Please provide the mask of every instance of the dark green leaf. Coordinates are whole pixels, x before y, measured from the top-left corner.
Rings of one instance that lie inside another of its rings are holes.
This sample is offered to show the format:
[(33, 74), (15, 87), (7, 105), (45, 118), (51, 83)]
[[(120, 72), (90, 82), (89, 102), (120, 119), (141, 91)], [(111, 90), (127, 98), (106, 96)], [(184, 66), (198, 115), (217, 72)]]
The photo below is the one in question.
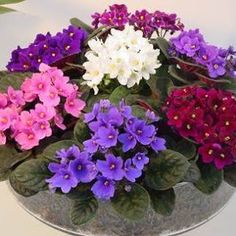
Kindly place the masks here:
[(157, 39), (153, 40), (153, 44), (158, 46), (158, 47), (165, 56), (168, 60), (170, 57), (168, 51), (169, 47), (170, 47), (168, 42), (165, 38), (159, 37)]
[(166, 150), (161, 152), (155, 157), (153, 156), (148, 168), (146, 172), (145, 181), (148, 186), (153, 189), (158, 190), (165, 190), (169, 189), (174, 186), (184, 178), (190, 165), (186, 157), (179, 153), (172, 150)]
[(80, 225), (86, 223), (95, 217), (98, 207), (98, 203), (96, 199), (97, 198), (91, 197), (84, 200), (77, 200), (73, 201), (73, 203), (71, 213), (71, 219), (73, 224), (76, 225)]
[(214, 165), (200, 163), (199, 166), (199, 167), (201, 174), (201, 178), (200, 178), (195, 185), (200, 191), (206, 194), (211, 194), (217, 190), (220, 186), (223, 180), (223, 171), (221, 170), (217, 170)]
[(144, 119), (145, 117), (145, 113), (146, 113), (145, 109), (138, 105), (134, 105), (130, 107), (132, 107), (132, 114), (137, 117), (140, 118)]
[(19, 194), (25, 197), (29, 197), (34, 195), (38, 193), (37, 192), (32, 190), (27, 189), (26, 187), (17, 180), (14, 174), (14, 171), (9, 177), (10, 184), (13, 189)]
[(19, 3), (24, 1), (26, 0), (0, 0), (0, 5), (10, 4), (14, 4)]
[(0, 74), (0, 92), (6, 92), (9, 86), (10, 86), (17, 90), (20, 89), (21, 85), (26, 78), (32, 75), (30, 74), (32, 73), (16, 73), (4, 71), (1, 71)]
[(236, 164), (235, 164), (231, 166), (230, 166), (226, 168), (225, 167), (224, 174), (224, 178), (227, 183), (234, 187), (236, 187)]
[(75, 26), (79, 27), (85, 30), (89, 33), (91, 33), (93, 31), (92, 27), (89, 26), (89, 25), (77, 18), (72, 18), (71, 20), (70, 18), (70, 23)]
[(42, 191), (47, 189), (47, 184), (45, 180), (49, 177), (50, 177), (50, 173), (48, 169), (48, 162), (43, 159), (32, 159), (30, 160), (25, 162), (18, 166), (13, 172), (16, 180), (24, 187), (29, 190), (37, 192)]
[(70, 191), (70, 193), (66, 194), (67, 197), (72, 200), (85, 200), (92, 197), (93, 195), (91, 191), (90, 190), (90, 186), (86, 184), (82, 185), (80, 184), (78, 187)]
[(74, 140), (64, 140), (57, 142), (50, 145), (45, 148), (42, 154), (46, 159), (54, 161), (56, 160), (55, 155), (57, 151), (64, 148), (65, 149), (66, 149), (72, 146), (73, 145), (78, 145), (78, 142)]
[(126, 98), (130, 93), (130, 89), (127, 89), (129, 88), (122, 86), (118, 86), (120, 87), (115, 88), (113, 92), (111, 94), (109, 98), (110, 101), (115, 104), (119, 104), (119, 103), (121, 100)]
[(191, 162), (191, 164), (183, 180), (181, 181), (186, 182), (196, 183), (201, 177), (201, 174), (199, 169), (196, 163), (195, 162)]
[(144, 217), (145, 214), (149, 206), (150, 201), (148, 193), (143, 187), (138, 184), (133, 184), (131, 187), (130, 191), (127, 191), (123, 189), (117, 190), (114, 198), (112, 198), (111, 202), (113, 207), (121, 216), (130, 220), (139, 220)]
[(196, 153), (197, 149), (196, 151), (196, 146), (192, 143), (186, 140), (182, 139), (179, 143), (178, 141), (176, 148), (174, 150), (182, 154), (183, 155), (189, 160), (195, 157)]
[(13, 12), (16, 10), (13, 9), (1, 6), (0, 7), (0, 14), (5, 14), (6, 13)]
[(157, 213), (162, 215), (167, 216), (171, 215), (174, 209), (175, 205), (175, 193), (173, 189), (171, 189), (164, 191), (159, 191), (150, 189), (149, 192), (148, 190), (151, 199), (151, 203), (152, 207)]
[(78, 120), (75, 126), (74, 131), (74, 136), (75, 138), (79, 143), (83, 143), (84, 141), (89, 139), (90, 137), (91, 139), (89, 129), (87, 125), (88, 124), (85, 124), (81, 119), (79, 120)]
[(171, 76), (177, 80), (184, 84), (191, 84), (191, 82), (187, 80), (187, 79), (184, 74), (183, 71), (177, 68), (175, 67), (177, 66), (171, 65), (170, 64), (169, 69), (168, 71)]

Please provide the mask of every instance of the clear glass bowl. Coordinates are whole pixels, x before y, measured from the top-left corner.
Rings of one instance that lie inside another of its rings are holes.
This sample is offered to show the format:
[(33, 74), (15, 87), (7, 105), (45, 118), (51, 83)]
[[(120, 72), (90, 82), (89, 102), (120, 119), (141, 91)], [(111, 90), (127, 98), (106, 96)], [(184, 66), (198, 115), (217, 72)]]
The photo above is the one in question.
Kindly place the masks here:
[(57, 229), (73, 235), (100, 236), (135, 236), (140, 235), (144, 236), (163, 235), (175, 235), (192, 229), (208, 221), (221, 211), (234, 193), (234, 189), (224, 182), (217, 191), (211, 195), (206, 195), (197, 190), (192, 184), (188, 183), (178, 184), (175, 188), (176, 198), (176, 206), (174, 211), (171, 216), (164, 217), (155, 213), (152, 209), (148, 209), (146, 216), (139, 221), (133, 222), (126, 220), (116, 214), (109, 203), (99, 202), (99, 209), (95, 218), (88, 223), (78, 227), (72, 224), (70, 220), (70, 213), (71, 201), (64, 196), (47, 192), (42, 192), (34, 196), (27, 198), (21, 196), (12, 191), (21, 206), (33, 216), (39, 220)]

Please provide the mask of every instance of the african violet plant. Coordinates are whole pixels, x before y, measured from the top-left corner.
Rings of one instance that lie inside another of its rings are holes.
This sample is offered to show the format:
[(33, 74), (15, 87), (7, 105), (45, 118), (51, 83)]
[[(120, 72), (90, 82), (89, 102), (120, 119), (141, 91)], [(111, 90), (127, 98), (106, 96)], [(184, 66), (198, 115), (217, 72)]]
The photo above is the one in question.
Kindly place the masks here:
[[(236, 53), (233, 48), (224, 49), (208, 44), (199, 30), (184, 31), (184, 26), (176, 15), (157, 11), (152, 13), (145, 10), (129, 13), (126, 5), (113, 5), (102, 13), (94, 13), (92, 28), (74, 17), (69, 27), (53, 36), (49, 33), (37, 35), (33, 43), (26, 48), (19, 47), (14, 50), (6, 71), (0, 73), (0, 176), (1, 180), (9, 179), (12, 188), (19, 194), (29, 197), (41, 191), (50, 191), (56, 194), (63, 194), (72, 200), (71, 219), (74, 224), (84, 224), (95, 216), (100, 201), (110, 202), (115, 210), (125, 218), (133, 220), (140, 219), (150, 205), (159, 214), (170, 215), (175, 206), (175, 196), (174, 187), (181, 182), (189, 182), (205, 194), (210, 194), (217, 190), (223, 180), (236, 187), (236, 106), (235, 89)], [(168, 34), (172, 37), (169, 41), (164, 37)]]

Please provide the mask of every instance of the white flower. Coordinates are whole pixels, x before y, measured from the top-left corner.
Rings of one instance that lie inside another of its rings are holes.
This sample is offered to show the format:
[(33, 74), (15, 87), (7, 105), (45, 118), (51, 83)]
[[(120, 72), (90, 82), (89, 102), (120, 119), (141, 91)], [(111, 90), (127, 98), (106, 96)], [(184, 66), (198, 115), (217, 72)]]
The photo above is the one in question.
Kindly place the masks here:
[(159, 53), (160, 53), (158, 49), (154, 49), (152, 44), (147, 40), (149, 39), (143, 37), (143, 33), (140, 31), (135, 31), (133, 26), (127, 25), (123, 31), (112, 29), (104, 43), (98, 39), (93, 39), (88, 42), (90, 49), (85, 55), (88, 61), (84, 63), (84, 65), (86, 72), (83, 77), (85, 84), (94, 89), (96, 95), (98, 91), (98, 85), (103, 82), (104, 77), (112, 79), (117, 79), (121, 85), (127, 86), (129, 88), (133, 87), (135, 84), (139, 84), (142, 79), (149, 80), (151, 74), (155, 74), (155, 70), (160, 66), (158, 59)]

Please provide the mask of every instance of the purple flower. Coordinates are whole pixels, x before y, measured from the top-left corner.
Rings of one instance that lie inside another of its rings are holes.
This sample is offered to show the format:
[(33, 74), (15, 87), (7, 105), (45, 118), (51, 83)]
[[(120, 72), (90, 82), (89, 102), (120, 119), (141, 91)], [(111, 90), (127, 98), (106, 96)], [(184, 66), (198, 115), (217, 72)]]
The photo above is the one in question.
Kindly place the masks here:
[(155, 131), (155, 127), (152, 125), (148, 125), (144, 122), (146, 121), (136, 119), (132, 126), (131, 124), (131, 126), (130, 129), (137, 140), (139, 142), (144, 145), (149, 145), (151, 143), (153, 135), (154, 135)]
[(79, 148), (75, 145), (74, 145), (72, 146), (66, 150), (67, 149), (62, 149), (56, 152), (56, 157), (60, 159), (61, 161), (61, 163), (67, 164), (69, 162), (76, 159), (78, 156), (79, 158), (80, 152)]
[(71, 189), (76, 187), (78, 185), (78, 181), (68, 169), (62, 168), (63, 169), (59, 169), (57, 173), (52, 177), (50, 179), (46, 179), (46, 182), (49, 183), (50, 187), (53, 188), (59, 188), (61, 189), (63, 193), (69, 193)]
[(215, 59), (218, 55), (219, 51), (217, 47), (209, 45), (203, 45), (205, 46), (201, 47), (196, 58), (196, 61), (201, 64), (204, 65), (206, 65)]
[(79, 156), (78, 156), (76, 160), (70, 162), (69, 167), (69, 169), (73, 175), (77, 178), (78, 182), (87, 183), (91, 182), (92, 180), (96, 178), (98, 172), (96, 168), (96, 165), (91, 161), (89, 161), (89, 154), (86, 152), (81, 152)]
[(99, 115), (98, 116), (99, 121), (100, 119), (106, 124), (113, 125), (111, 126), (117, 127), (121, 126), (123, 123), (123, 118), (121, 114), (117, 108), (116, 107), (112, 107), (112, 109), (111, 107), (107, 113), (102, 113)]
[(140, 169), (136, 168), (132, 165), (132, 163), (131, 159), (127, 159), (125, 162), (124, 167), (124, 174), (125, 178), (131, 182), (135, 182), (136, 180), (136, 178), (140, 177), (142, 175), (142, 171)]
[(216, 78), (220, 76), (223, 76), (226, 72), (226, 68), (225, 70), (226, 63), (224, 59), (219, 57), (213, 61), (208, 65), (208, 69), (210, 77), (212, 78)]
[(150, 144), (152, 149), (157, 152), (161, 151), (166, 150), (166, 145), (165, 147), (166, 141), (166, 140), (162, 138), (156, 137), (154, 136), (152, 140), (151, 144)]
[(119, 142), (121, 142), (123, 144), (122, 149), (125, 153), (126, 152), (132, 149), (136, 146), (137, 142), (135, 136), (131, 133), (127, 131), (127, 133), (120, 134), (118, 137)]
[(143, 169), (145, 165), (149, 163), (149, 159), (146, 155), (146, 153), (140, 153), (140, 152), (136, 154), (132, 159), (133, 163), (137, 168), (141, 170)]
[(124, 118), (129, 119), (133, 117), (132, 114), (132, 108), (129, 106), (125, 105), (125, 103), (123, 99), (119, 104), (119, 110), (121, 114)]
[(97, 198), (104, 200), (108, 200), (114, 196), (115, 190), (115, 182), (112, 180), (106, 178), (102, 176), (101, 176), (99, 177), (98, 177), (96, 182), (93, 185), (91, 189), (91, 190)]
[(155, 113), (153, 111), (147, 110), (145, 114), (146, 117), (149, 121), (154, 122), (158, 121), (159, 120), (159, 116), (158, 118)]
[(96, 153), (99, 147), (99, 144), (97, 143), (97, 139), (94, 135), (92, 138), (83, 142), (84, 147), (85, 151), (87, 151), (89, 153)]
[(107, 154), (109, 155), (106, 155), (106, 160), (104, 161), (98, 160), (97, 163), (97, 169), (101, 172), (104, 177), (115, 180), (121, 180), (124, 176), (124, 172), (122, 168), (123, 166), (123, 161), (121, 157), (115, 157), (115, 156), (111, 154)]
[(116, 146), (117, 143), (118, 131), (112, 127), (104, 128), (106, 127), (102, 127), (98, 129), (97, 134), (98, 140), (97, 138), (97, 143), (101, 146), (106, 147), (104, 148), (109, 148), (115, 146)]
[(87, 112), (84, 116), (84, 122), (88, 123), (94, 120), (97, 116), (99, 112), (100, 106), (97, 102), (96, 104), (94, 104), (92, 111), (92, 112), (88, 113)]

